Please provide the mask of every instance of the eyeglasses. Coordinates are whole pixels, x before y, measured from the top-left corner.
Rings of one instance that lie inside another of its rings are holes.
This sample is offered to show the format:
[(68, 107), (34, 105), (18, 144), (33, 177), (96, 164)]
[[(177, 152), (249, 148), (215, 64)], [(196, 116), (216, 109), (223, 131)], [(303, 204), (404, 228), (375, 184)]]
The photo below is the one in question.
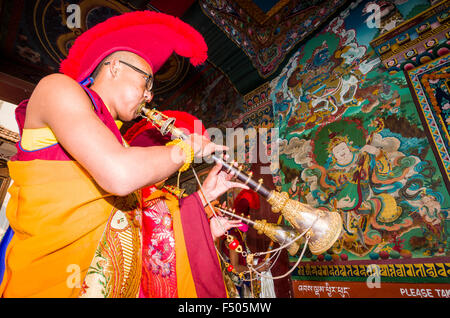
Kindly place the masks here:
[[(130, 64), (121, 60), (119, 60), (119, 62), (131, 68), (137, 72), (146, 76), (146, 83), (145, 87), (146, 91), (151, 92), (153, 85), (153, 76), (138, 68), (133, 65)], [(110, 62), (105, 62), (104, 65), (106, 65), (110, 64)]]

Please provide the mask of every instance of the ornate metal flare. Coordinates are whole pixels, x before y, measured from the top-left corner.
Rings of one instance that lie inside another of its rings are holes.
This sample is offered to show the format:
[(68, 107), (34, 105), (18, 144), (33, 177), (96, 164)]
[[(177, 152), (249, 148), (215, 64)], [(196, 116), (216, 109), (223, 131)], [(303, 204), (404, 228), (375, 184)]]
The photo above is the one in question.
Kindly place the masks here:
[(282, 192), (272, 191), (267, 199), (267, 200), (272, 207), (272, 211), (276, 213), (281, 212), (286, 220), (295, 228), (300, 232), (302, 232), (308, 229), (310, 235), (309, 246), (310, 252), (316, 255), (321, 254), (328, 250), (334, 244), (341, 234), (342, 226), (342, 219), (339, 213), (326, 211), (312, 207), (306, 204), (290, 199), (286, 192)]
[(295, 240), (300, 234), (293, 229), (287, 226), (283, 225), (279, 225), (272, 223), (268, 223), (265, 219), (259, 220), (251, 220), (233, 213), (227, 210), (217, 207), (215, 208), (225, 214), (241, 220), (246, 223), (252, 225), (254, 229), (258, 231), (258, 234), (264, 234), (268, 237), (274, 242), (279, 244), (282, 246), (288, 244), (286, 248), (289, 254), (293, 256), (296, 254), (303, 240), (302, 238)]

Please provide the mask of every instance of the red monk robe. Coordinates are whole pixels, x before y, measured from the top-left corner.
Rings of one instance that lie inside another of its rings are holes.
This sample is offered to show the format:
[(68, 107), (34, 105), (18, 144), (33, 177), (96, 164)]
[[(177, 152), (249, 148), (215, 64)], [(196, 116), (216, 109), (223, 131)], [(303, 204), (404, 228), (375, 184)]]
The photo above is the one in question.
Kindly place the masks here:
[[(227, 297), (226, 291), (217, 254), (214, 245), (206, 213), (199, 195), (195, 193), (179, 200), (171, 191), (164, 188), (160, 190), (155, 185), (142, 190), (142, 231), (143, 237), (142, 260), (142, 273), (140, 293), (140, 297)], [(162, 145), (171, 140), (169, 137), (164, 137), (145, 120), (132, 127), (124, 137), (132, 146), (143, 146)], [(163, 112), (168, 116), (176, 118), (176, 126), (193, 132), (193, 125), (195, 117), (183, 112)], [(202, 126), (202, 132), (196, 132), (202, 134), (206, 130)]]

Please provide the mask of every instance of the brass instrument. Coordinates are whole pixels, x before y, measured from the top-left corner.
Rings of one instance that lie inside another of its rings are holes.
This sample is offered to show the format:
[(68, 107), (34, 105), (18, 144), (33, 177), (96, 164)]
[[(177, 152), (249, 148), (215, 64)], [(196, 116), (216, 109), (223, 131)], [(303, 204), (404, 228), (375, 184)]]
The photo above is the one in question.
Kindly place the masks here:
[(259, 220), (251, 220), (233, 213), (229, 211), (222, 208), (217, 207), (214, 208), (220, 211), (224, 214), (231, 216), (240, 220), (254, 227), (254, 229), (258, 231), (258, 234), (264, 234), (269, 237), (272, 241), (281, 245), (288, 245), (286, 248), (289, 254), (293, 256), (296, 254), (301, 244), (302, 238), (298, 238), (299, 234), (293, 229), (289, 227), (283, 225), (279, 225), (272, 223), (268, 223), (265, 219)]
[[(211, 156), (214, 161), (222, 165), (222, 169), (228, 172), (233, 172), (237, 179), (248, 185), (249, 187), (267, 200), (272, 207), (272, 211), (276, 213), (281, 212), (284, 217), (295, 229), (301, 233), (306, 231), (309, 236), (309, 246), (311, 253), (318, 255), (323, 253), (332, 247), (341, 234), (342, 226), (342, 217), (335, 211), (330, 212), (321, 210), (291, 199), (286, 192), (278, 192), (274, 190), (269, 190), (262, 185), (262, 180), (256, 181), (251, 178), (251, 176), (242, 172), (242, 167), (238, 168), (234, 167), (232, 163), (228, 163), (213, 154)], [(143, 108), (142, 111), (144, 117), (149, 121), (165, 136), (169, 131), (174, 137), (186, 140), (190, 138), (174, 125), (175, 119), (167, 116), (156, 110)]]

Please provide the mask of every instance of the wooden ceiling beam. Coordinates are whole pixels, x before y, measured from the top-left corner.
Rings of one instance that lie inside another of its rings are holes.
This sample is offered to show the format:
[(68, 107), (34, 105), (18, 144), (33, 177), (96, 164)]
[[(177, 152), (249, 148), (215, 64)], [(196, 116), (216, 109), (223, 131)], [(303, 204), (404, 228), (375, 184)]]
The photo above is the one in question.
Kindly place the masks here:
[(0, 72), (0, 99), (17, 105), (19, 103), (23, 100), (29, 98), (31, 94), (35, 87), (35, 84), (23, 80), (6, 73)]

